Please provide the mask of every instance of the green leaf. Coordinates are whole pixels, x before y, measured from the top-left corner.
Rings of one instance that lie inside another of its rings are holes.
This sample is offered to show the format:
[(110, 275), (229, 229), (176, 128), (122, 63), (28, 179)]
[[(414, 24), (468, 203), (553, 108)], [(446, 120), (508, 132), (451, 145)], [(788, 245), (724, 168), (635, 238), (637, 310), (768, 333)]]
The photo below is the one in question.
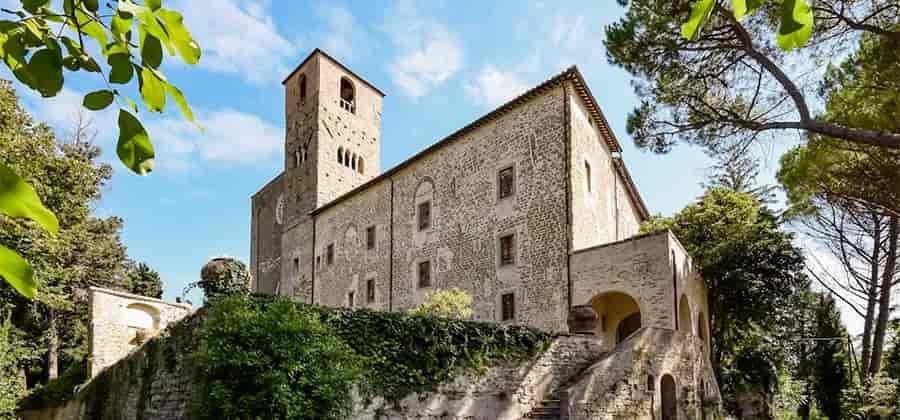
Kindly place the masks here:
[(83, 106), (89, 110), (96, 111), (104, 109), (112, 103), (114, 99), (114, 92), (107, 90), (97, 90), (86, 95), (83, 102)]
[(111, 21), (111, 31), (118, 40), (122, 42), (126, 41), (130, 32), (132, 27), (133, 21), (131, 17), (127, 17), (124, 13), (116, 13), (113, 17)]
[(62, 62), (57, 53), (49, 49), (42, 49), (33, 54), (27, 66), (27, 71), (32, 74), (35, 82), (34, 88), (41, 93), (42, 97), (53, 97), (62, 89), (64, 81), (62, 69)]
[(22, 0), (21, 2), (24, 9), (30, 13), (34, 14), (38, 13), (39, 9), (49, 6), (51, 0)]
[(108, 63), (111, 67), (109, 78), (110, 83), (122, 84), (126, 84), (130, 82), (133, 76), (134, 69), (130, 60), (130, 56), (127, 54), (121, 53), (123, 54), (113, 54), (108, 57)]
[(139, 31), (144, 31), (154, 36), (164, 45), (171, 56), (176, 52), (170, 44), (169, 35), (157, 19), (153, 13), (148, 10), (138, 14), (137, 17), (141, 23), (138, 27)]
[(201, 50), (199, 45), (195, 42), (190, 33), (184, 25), (182, 16), (180, 13), (170, 10), (162, 9), (157, 12), (159, 17), (163, 20), (172, 42), (184, 61), (189, 64), (196, 64), (199, 60), (201, 56)]
[(32, 268), (27, 261), (13, 251), (0, 244), (0, 276), (4, 279), (23, 296), (33, 300), (37, 288), (37, 284), (34, 278), (34, 273)]
[(70, 56), (68, 56), (64, 58), (62, 62), (64, 67), (71, 71), (76, 71), (80, 69), (80, 66), (79, 61), (76, 57)]
[(159, 68), (162, 61), (162, 47), (158, 38), (144, 31), (141, 31), (140, 47), (142, 60), (143, 65), (151, 67), (155, 69)]
[(781, 12), (781, 21), (778, 32), (777, 41), (779, 47), (786, 51), (805, 46), (812, 34), (814, 18), (812, 10), (805, 0), (783, 0)]
[(84, 5), (86, 9), (92, 12), (96, 12), (99, 8), (98, 0), (82, 0), (82, 4)]
[(169, 94), (175, 102), (180, 109), (185, 118), (189, 121), (196, 124), (194, 116), (191, 109), (182, 92), (178, 88), (171, 84), (166, 83), (166, 89)]
[(14, 218), (24, 218), (32, 220), (37, 223), (44, 229), (54, 235), (58, 232), (59, 224), (55, 215), (45, 207), (31, 186), (27, 183), (12, 170), (0, 162), (0, 212)]
[(697, 0), (692, 8), (690, 16), (687, 22), (682, 25), (682, 36), (689, 40), (694, 40), (698, 37), (701, 30), (704, 25), (709, 18), (713, 10), (717, 0)]
[(148, 67), (143, 67), (139, 74), (140, 90), (143, 102), (151, 112), (163, 112), (166, 101), (166, 83), (159, 73)]
[(162, 5), (162, 1), (160, 0), (145, 0), (145, 4), (152, 10), (155, 11), (161, 7)]
[(153, 146), (146, 131), (137, 118), (124, 109), (120, 109), (118, 120), (118, 124), (120, 132), (117, 147), (117, 154), (124, 165), (139, 175), (145, 175), (153, 171), (154, 153)]

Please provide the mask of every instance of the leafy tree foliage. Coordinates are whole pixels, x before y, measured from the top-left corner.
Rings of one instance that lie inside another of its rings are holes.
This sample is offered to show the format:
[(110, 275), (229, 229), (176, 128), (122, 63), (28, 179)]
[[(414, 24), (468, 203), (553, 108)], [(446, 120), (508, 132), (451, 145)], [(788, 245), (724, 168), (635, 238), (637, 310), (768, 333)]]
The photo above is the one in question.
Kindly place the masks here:
[(472, 307), (472, 298), (469, 294), (462, 290), (457, 288), (452, 288), (429, 293), (424, 302), (418, 307), (410, 310), (410, 314), (416, 315), (441, 317), (459, 319), (471, 319), (473, 314)]
[(221, 296), (225, 296), (233, 294), (248, 294), (250, 291), (250, 274), (245, 264), (237, 259), (225, 257), (211, 259), (201, 270), (201, 281), (188, 286), (185, 293), (195, 286), (199, 286), (204, 292), (206, 299), (212, 299)]
[(201, 389), (194, 392), (201, 400), (200, 419), (244, 418), (313, 419), (348, 419), (352, 407), (351, 393), (353, 384), (361, 377), (362, 360), (321, 321), (317, 312), (311, 308), (299, 306), (285, 299), (277, 299), (263, 306), (241, 296), (221, 298), (215, 302), (202, 328), (202, 349), (199, 355), (204, 382)]
[[(181, 20), (179, 12), (163, 8), (161, 0), (146, 0), (139, 4), (132, 0), (119, 0), (114, 3), (102, 4), (96, 0), (20, 0), (20, 10), (3, 9), (13, 20), (0, 20), (0, 51), (3, 63), (21, 83), (46, 97), (53, 97), (63, 89), (66, 73), (80, 73), (98, 77), (104, 88), (87, 94), (83, 102), (84, 107), (93, 111), (105, 109), (118, 100), (120, 107), (118, 119), (119, 134), (117, 153), (122, 163), (137, 174), (144, 175), (153, 170), (154, 149), (149, 135), (135, 115), (138, 111), (138, 104), (112, 85), (135, 85), (145, 106), (150, 112), (163, 112), (168, 96), (174, 101), (188, 121), (195, 121), (192, 112), (182, 92), (167, 80), (161, 69), (164, 48), (171, 57), (177, 53), (187, 64), (197, 64), (202, 52)], [(58, 229), (58, 219), (43, 203), (27, 180), (35, 175), (19, 172), (0, 161), (0, 213), (9, 217), (33, 222), (53, 235)], [(24, 296), (32, 298), (35, 293), (34, 269), (21, 255), (0, 244), (0, 276)]]
[(122, 220), (115, 217), (97, 218), (90, 213), (93, 203), (100, 198), (104, 186), (111, 176), (111, 167), (97, 161), (101, 151), (85, 137), (78, 135), (60, 142), (46, 125), (37, 123), (22, 109), (9, 82), (0, 81), (0, 164), (26, 175), (25, 179), (55, 214), (59, 225), (58, 235), (51, 236), (34, 223), (23, 223), (0, 214), (0, 244), (27, 258), (36, 270), (35, 278), (41, 283), (34, 300), (27, 299), (6, 283), (0, 283), (0, 313), (10, 313), (16, 342), (21, 345), (18, 364), (25, 371), (29, 387), (54, 377), (69, 366), (84, 362), (87, 351), (86, 343), (88, 315), (87, 288), (92, 285), (128, 291), (124, 271), (125, 249), (120, 240)]
[[(809, 46), (786, 55), (779, 47), (802, 45), (806, 34), (785, 27), (810, 28), (812, 24), (805, 0), (765, 1), (735, 1), (731, 11), (719, 0), (629, 0), (624, 18), (606, 28), (605, 44), (609, 61), (623, 68), (635, 77), (634, 87), (642, 102), (629, 116), (627, 128), (639, 146), (663, 153), (679, 142), (701, 145), (715, 152), (738, 143), (756, 142), (761, 136), (774, 135), (785, 130), (797, 130), (839, 138), (859, 144), (876, 145), (894, 149), (900, 148), (900, 133), (819, 118), (810, 108), (808, 86), (816, 84), (812, 79), (825, 60), (838, 56), (863, 33), (884, 38), (898, 39), (897, 24), (900, 20), (900, 5), (890, 0), (817, 0), (810, 9), (817, 23), (809, 34)], [(682, 31), (682, 24), (700, 20), (705, 23)]]
[(711, 358), (728, 403), (733, 404), (736, 393), (748, 387), (771, 394), (777, 385), (777, 370), (782, 364), (784, 353), (780, 339), (787, 335), (797, 300), (808, 287), (809, 281), (803, 273), (804, 261), (801, 251), (792, 244), (793, 235), (781, 229), (774, 216), (751, 195), (722, 188), (710, 189), (698, 200), (670, 218), (656, 217), (641, 227), (645, 233), (661, 229), (671, 229), (694, 259), (709, 289), (709, 302), (711, 333)]
[(22, 350), (22, 346), (16, 343), (12, 324), (8, 314), (0, 322), (0, 420), (11, 420), (16, 418), (15, 411), (19, 399), (25, 393), (25, 386), (19, 364)]
[(163, 290), (161, 276), (146, 263), (141, 262), (136, 264), (131, 261), (126, 261), (126, 270), (128, 289), (132, 293), (155, 298), (161, 298)]

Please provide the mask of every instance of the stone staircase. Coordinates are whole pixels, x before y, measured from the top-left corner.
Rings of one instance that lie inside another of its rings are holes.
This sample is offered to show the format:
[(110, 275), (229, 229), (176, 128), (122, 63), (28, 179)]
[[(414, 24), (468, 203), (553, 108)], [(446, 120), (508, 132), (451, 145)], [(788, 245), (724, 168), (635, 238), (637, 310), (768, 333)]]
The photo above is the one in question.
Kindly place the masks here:
[(555, 392), (546, 397), (540, 404), (536, 406), (527, 414), (522, 418), (525, 419), (557, 420), (561, 419), (561, 402), (558, 394)]

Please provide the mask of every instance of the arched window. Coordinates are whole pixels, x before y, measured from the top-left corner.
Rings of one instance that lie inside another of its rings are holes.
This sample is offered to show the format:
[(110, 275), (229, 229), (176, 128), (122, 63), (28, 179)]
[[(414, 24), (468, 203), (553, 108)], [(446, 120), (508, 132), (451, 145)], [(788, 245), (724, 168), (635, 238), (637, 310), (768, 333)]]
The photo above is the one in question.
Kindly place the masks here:
[(343, 164), (344, 164), (344, 153), (343, 148), (339, 147), (337, 154), (337, 157), (338, 163)]
[(357, 157), (355, 153), (352, 155), (351, 164), (351, 169), (356, 170), (357, 162)]
[(682, 294), (679, 304), (679, 323), (680, 329), (689, 334), (693, 334), (693, 324), (691, 318), (691, 309), (690, 304), (688, 298), (686, 294)]
[(358, 160), (357, 165), (357, 169), (360, 174), (364, 174), (364, 161), (362, 157), (359, 157)]
[(355, 88), (352, 82), (346, 77), (342, 77), (340, 81), (340, 102), (341, 108), (351, 113), (355, 113)]
[(670, 374), (664, 374), (661, 380), (661, 420), (677, 420), (677, 392), (675, 380)]
[(299, 88), (300, 92), (299, 96), (301, 102), (304, 102), (306, 97), (306, 79), (305, 75), (301, 75), (299, 79)]
[(295, 165), (293, 166), (298, 167), (299, 167), (302, 162), (302, 153), (301, 151), (302, 147), (298, 149), (297, 149), (294, 154)]
[(590, 164), (586, 161), (584, 163), (587, 191), (589, 194), (592, 190), (592, 179), (591, 168)]
[(309, 147), (305, 146), (303, 148), (303, 155), (302, 159), (304, 162), (308, 160), (308, 148)]

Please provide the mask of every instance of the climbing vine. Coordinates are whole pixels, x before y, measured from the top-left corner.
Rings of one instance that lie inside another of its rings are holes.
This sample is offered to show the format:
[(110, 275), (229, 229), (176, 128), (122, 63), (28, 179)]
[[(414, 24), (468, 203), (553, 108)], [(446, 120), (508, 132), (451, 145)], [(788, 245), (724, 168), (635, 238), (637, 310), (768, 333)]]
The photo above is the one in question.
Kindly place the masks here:
[(352, 408), (351, 389), (357, 390), (363, 398), (383, 397), (389, 401), (398, 401), (411, 393), (429, 391), (466, 369), (481, 369), (498, 362), (533, 357), (545, 348), (550, 339), (549, 335), (533, 328), (501, 326), (486, 323), (384, 312), (338, 309), (300, 304), (281, 298), (234, 295), (215, 300), (201, 331), (202, 343), (196, 357), (201, 378), (194, 393), (202, 418), (345, 418)]

